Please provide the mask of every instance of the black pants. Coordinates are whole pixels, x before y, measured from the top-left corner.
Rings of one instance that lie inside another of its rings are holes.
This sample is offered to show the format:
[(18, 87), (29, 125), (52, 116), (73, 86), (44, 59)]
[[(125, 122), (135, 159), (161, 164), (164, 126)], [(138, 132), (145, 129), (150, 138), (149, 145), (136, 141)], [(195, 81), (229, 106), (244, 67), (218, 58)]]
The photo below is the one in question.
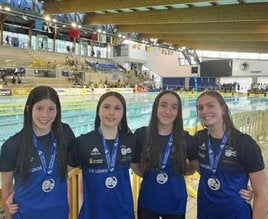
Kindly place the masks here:
[(139, 207), (138, 210), (138, 219), (160, 219), (160, 216), (163, 219), (185, 219), (185, 215), (162, 215), (148, 209), (146, 209)]

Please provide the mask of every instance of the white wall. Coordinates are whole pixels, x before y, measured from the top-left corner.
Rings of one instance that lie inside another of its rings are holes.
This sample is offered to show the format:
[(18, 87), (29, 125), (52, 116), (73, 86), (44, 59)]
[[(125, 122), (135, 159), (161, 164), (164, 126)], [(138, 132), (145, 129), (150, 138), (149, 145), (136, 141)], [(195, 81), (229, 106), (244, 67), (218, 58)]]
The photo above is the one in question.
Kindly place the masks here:
[(143, 44), (129, 44), (129, 58), (132, 60), (137, 60), (137, 62), (145, 63), (147, 60), (146, 52), (147, 53), (145, 50), (145, 45)]
[(164, 51), (167, 52), (163, 54), (163, 49), (161, 48), (152, 47), (150, 52), (147, 52), (147, 60), (145, 64), (145, 66), (163, 77), (197, 77), (200, 75), (198, 74), (191, 74), (191, 66), (187, 65), (188, 66), (179, 66), (178, 60), (179, 54), (179, 52), (175, 51)]
[(143, 63), (144, 66), (157, 74), (162, 77), (197, 77), (201, 74), (191, 74), (191, 66), (179, 66), (178, 60), (179, 52), (166, 49), (155, 47), (147, 47), (143, 44), (129, 44), (129, 55), (126, 60), (126, 57), (118, 57), (112, 58), (119, 62), (130, 61), (136, 62)]
[[(157, 74), (162, 77), (200, 77), (200, 65), (199, 68), (198, 74), (191, 74), (191, 66), (187, 65), (183, 66), (179, 66), (178, 60), (179, 52), (156, 47), (150, 47), (149, 49), (143, 44), (129, 44), (129, 57), (127, 57), (125, 61), (134, 61), (138, 62), (143, 63), (144, 66)], [(268, 62), (263, 60), (256, 60), (233, 59), (232, 77), (227, 77), (221, 78), (220, 83), (228, 83), (239, 82), (241, 88), (247, 89), (253, 82), (253, 78), (259, 78), (257, 83), (268, 83)], [(124, 59), (122, 56), (122, 61)]]
[(264, 83), (268, 84), (268, 76), (264, 77), (258, 77), (258, 83)]

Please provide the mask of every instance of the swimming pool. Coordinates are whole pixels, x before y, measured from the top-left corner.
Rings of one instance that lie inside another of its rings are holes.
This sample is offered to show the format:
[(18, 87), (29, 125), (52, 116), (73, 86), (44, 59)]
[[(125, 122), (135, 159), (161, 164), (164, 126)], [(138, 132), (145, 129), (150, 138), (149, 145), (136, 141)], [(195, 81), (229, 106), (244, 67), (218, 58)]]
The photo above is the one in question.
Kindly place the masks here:
[[(95, 113), (97, 101), (100, 95), (92, 95), (88, 97), (60, 96), (62, 107), (62, 120), (70, 125), (76, 136), (93, 130), (94, 126)], [(1, 130), (0, 135), (0, 146), (9, 137), (17, 132), (22, 128), (23, 118), (23, 111), (26, 97), (4, 97), (6, 96), (0, 98), (0, 102), (1, 106), (0, 111), (0, 126)], [(142, 94), (135, 93), (131, 94), (123, 94), (127, 102), (127, 110), (128, 124), (132, 131), (142, 126), (148, 125), (152, 109), (152, 105), (155, 97), (158, 93), (144, 93)], [(262, 110), (268, 108), (268, 97), (227, 96), (225, 99), (233, 114), (238, 112)], [(180, 94), (182, 100), (184, 128), (195, 127), (197, 123), (195, 106), (196, 102), (196, 95)]]

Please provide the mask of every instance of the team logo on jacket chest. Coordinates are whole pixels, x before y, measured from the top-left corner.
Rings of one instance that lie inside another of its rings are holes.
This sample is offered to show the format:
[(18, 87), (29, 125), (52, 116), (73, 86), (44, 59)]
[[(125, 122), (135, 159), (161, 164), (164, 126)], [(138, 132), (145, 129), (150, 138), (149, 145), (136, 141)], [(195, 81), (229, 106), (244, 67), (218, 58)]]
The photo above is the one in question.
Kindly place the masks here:
[(94, 147), (91, 152), (90, 155), (92, 156), (96, 155), (100, 155), (100, 153), (97, 147)]
[(127, 147), (126, 145), (120, 145), (121, 150), (121, 154), (125, 156), (126, 155), (132, 153), (132, 149)]
[(205, 143), (201, 143), (203, 144), (199, 146), (199, 149), (202, 150), (206, 150), (206, 144)]
[(205, 158), (206, 156), (206, 146), (204, 142), (203, 144), (199, 146), (199, 149), (198, 154), (200, 158)]
[(237, 152), (233, 150), (230, 149), (226, 149), (225, 152), (225, 156), (228, 157), (234, 156), (235, 158), (237, 156)]
[(90, 153), (89, 164), (99, 164), (103, 163), (103, 158), (100, 158), (101, 153), (99, 151), (97, 147), (94, 147)]

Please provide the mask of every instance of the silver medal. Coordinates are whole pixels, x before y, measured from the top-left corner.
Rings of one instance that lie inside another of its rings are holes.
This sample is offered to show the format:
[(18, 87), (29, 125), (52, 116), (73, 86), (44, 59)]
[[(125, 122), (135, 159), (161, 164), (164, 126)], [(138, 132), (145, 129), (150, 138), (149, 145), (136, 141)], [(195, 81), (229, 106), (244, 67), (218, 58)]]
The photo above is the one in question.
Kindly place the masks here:
[(221, 185), (220, 181), (216, 178), (209, 178), (207, 183), (208, 183), (209, 188), (213, 190), (219, 190)]
[(52, 179), (47, 179), (49, 180), (44, 180), (42, 184), (42, 189), (44, 192), (48, 192), (52, 191), (55, 186), (55, 181)]
[(112, 188), (116, 187), (117, 183), (117, 178), (113, 176), (114, 177), (107, 177), (105, 181), (105, 184), (107, 188)]
[(165, 173), (159, 173), (156, 178), (156, 181), (160, 184), (165, 184), (168, 180), (168, 175)]

